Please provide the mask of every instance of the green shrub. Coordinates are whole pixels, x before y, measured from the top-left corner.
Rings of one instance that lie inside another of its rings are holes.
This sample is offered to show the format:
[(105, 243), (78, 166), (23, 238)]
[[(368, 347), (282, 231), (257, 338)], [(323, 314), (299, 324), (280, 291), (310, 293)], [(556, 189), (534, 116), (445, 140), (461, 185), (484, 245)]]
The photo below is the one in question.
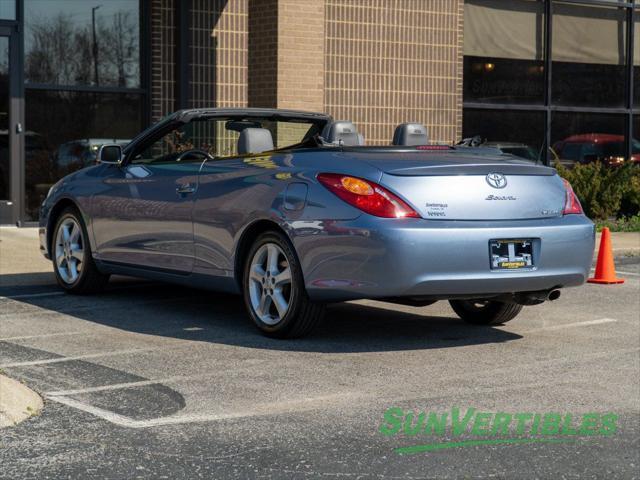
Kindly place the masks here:
[(628, 217), (621, 217), (617, 219), (609, 220), (601, 220), (596, 222), (597, 231), (601, 231), (603, 227), (607, 227), (613, 232), (640, 232), (640, 215), (635, 215)]
[(640, 167), (631, 163), (627, 163), (620, 167), (609, 167), (599, 162), (585, 164), (576, 164), (573, 168), (569, 169), (559, 164), (555, 166), (560, 176), (568, 180), (571, 184), (582, 205), (587, 217), (598, 220), (605, 220), (613, 217), (628, 216), (632, 217), (638, 214), (640, 207)]

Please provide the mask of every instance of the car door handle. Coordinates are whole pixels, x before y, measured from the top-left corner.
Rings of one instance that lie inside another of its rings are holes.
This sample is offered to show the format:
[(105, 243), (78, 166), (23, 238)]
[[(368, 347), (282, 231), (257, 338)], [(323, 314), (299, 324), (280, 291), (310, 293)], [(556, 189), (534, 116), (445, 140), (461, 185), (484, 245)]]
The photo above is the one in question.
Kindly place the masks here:
[(183, 185), (179, 185), (176, 189), (176, 193), (181, 196), (186, 195), (193, 194), (196, 190), (196, 186), (193, 184), (181, 184)]

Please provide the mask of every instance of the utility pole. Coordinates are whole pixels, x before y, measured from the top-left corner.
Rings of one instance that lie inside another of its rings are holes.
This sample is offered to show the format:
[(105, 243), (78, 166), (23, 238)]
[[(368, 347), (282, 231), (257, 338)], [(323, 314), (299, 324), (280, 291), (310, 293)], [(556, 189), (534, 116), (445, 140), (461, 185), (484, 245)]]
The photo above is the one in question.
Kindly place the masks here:
[(101, 7), (101, 4), (91, 8), (92, 12), (92, 36), (93, 40), (92, 49), (94, 65), (94, 82), (97, 87), (99, 85), (98, 68), (98, 47), (96, 34), (95, 11)]

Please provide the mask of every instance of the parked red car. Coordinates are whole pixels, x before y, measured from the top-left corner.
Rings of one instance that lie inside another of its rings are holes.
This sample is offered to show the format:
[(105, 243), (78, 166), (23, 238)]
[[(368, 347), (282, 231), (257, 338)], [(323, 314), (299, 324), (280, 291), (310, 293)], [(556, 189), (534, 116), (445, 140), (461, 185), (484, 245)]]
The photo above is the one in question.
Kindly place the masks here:
[[(610, 166), (617, 166), (624, 163), (626, 155), (626, 148), (624, 136), (620, 135), (596, 133), (583, 134), (573, 135), (561, 141), (555, 143), (553, 148), (560, 160), (560, 162), (566, 166), (571, 166), (576, 163), (586, 164), (596, 161), (600, 161), (605, 163)], [(640, 165), (640, 142), (634, 138), (632, 141), (632, 152), (631, 161)]]

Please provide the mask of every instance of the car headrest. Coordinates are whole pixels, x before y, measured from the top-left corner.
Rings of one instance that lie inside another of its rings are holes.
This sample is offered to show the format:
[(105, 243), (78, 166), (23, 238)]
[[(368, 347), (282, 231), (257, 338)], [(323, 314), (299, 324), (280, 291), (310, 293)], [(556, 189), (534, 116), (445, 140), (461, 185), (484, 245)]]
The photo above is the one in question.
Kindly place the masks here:
[(404, 123), (397, 126), (394, 133), (392, 144), (395, 145), (404, 145), (408, 146), (417, 145), (426, 145), (428, 142), (427, 128), (423, 125), (418, 123)]
[(273, 150), (274, 146), (273, 139), (271, 133), (268, 129), (260, 128), (245, 128), (240, 133), (238, 140), (238, 154), (257, 153)]
[(352, 122), (340, 120), (341, 121), (335, 121), (327, 125), (324, 129), (322, 135), (323, 139), (329, 143), (340, 144), (347, 146), (355, 146), (364, 144), (364, 139)]

